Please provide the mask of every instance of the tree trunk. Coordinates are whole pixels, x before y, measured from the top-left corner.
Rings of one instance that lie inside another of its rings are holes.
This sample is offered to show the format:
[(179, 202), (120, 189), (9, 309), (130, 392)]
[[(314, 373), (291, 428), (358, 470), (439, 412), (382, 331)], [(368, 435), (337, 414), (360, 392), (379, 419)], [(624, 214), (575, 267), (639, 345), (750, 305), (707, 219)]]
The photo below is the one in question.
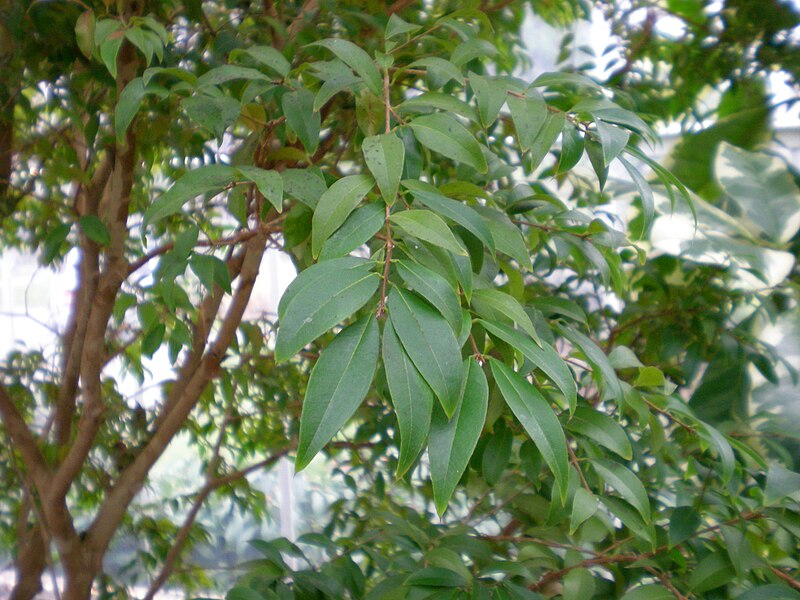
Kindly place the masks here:
[(84, 547), (78, 547), (67, 556), (62, 555), (62, 562), (65, 572), (65, 587), (61, 594), (61, 600), (90, 600), (93, 584), (100, 571), (101, 560), (92, 560)]
[(25, 535), (18, 540), (19, 548), (15, 562), (16, 582), (10, 596), (10, 600), (31, 600), (41, 589), (41, 578), (46, 566), (46, 549), (40, 530), (35, 526), (27, 529)]

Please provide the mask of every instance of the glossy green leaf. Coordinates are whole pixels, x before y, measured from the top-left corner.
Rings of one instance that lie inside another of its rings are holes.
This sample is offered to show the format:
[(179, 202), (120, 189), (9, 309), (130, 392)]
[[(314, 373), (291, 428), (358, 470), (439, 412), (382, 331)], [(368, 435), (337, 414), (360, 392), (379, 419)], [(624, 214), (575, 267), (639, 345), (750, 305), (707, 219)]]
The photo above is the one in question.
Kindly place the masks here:
[(511, 456), (513, 437), (511, 430), (506, 427), (502, 427), (495, 434), (491, 436), (483, 451), (481, 466), (481, 471), (488, 486), (492, 486), (501, 478), (507, 467)]
[(735, 600), (800, 600), (800, 592), (793, 590), (787, 586), (776, 584), (769, 584), (756, 587), (741, 594), (736, 596)]
[(541, 134), (548, 116), (548, 108), (541, 94), (537, 92), (523, 98), (515, 96), (509, 96), (507, 102), (516, 129), (518, 141), (523, 152), (527, 151), (532, 148), (538, 138)]
[(623, 596), (621, 600), (675, 600), (675, 596), (666, 588), (659, 584), (648, 584), (636, 587), (630, 590)]
[(502, 321), (506, 320), (514, 323), (529, 335), (538, 345), (542, 344), (530, 318), (518, 301), (512, 296), (499, 290), (491, 289), (474, 289), (470, 302), (477, 313), (484, 318), (493, 321)]
[(198, 94), (184, 99), (181, 103), (183, 109), (192, 121), (213, 134), (215, 138), (221, 139), (227, 129), (233, 125), (240, 115), (241, 105), (239, 101), (233, 98), (225, 96), (212, 96), (204, 94)]
[(430, 430), (433, 407), (433, 393), (403, 349), (390, 320), (384, 326), (382, 356), (392, 402), (397, 418), (400, 438), (398, 463), (396, 477), (401, 478), (413, 464), (424, 447)]
[(674, 509), (670, 517), (669, 526), (669, 542), (672, 547), (683, 542), (692, 537), (698, 529), (701, 523), (701, 516), (696, 509), (690, 506), (681, 506)]
[(570, 122), (565, 122), (562, 129), (561, 144), (561, 151), (556, 170), (559, 174), (564, 173), (570, 170), (578, 164), (584, 152), (584, 140), (576, 127)]
[(538, 390), (518, 373), (495, 359), (490, 359), (491, 369), (498, 387), (510, 408), (538, 448), (554, 475), (556, 484), (560, 492), (561, 501), (565, 502), (567, 497), (569, 473), (568, 455), (565, 437), (562, 428), (551, 407)]
[(699, 594), (722, 586), (732, 580), (736, 574), (724, 552), (712, 552), (702, 559), (695, 569), (691, 571), (688, 580), (688, 584), (694, 593)]
[(598, 474), (618, 493), (632, 506), (637, 510), (646, 523), (650, 523), (650, 502), (646, 491), (642, 483), (634, 473), (621, 464), (606, 460), (596, 460), (591, 463)]
[(475, 123), (479, 123), (479, 116), (475, 108), (462, 100), (449, 94), (436, 92), (427, 92), (410, 98), (397, 106), (397, 110), (401, 113), (410, 113), (429, 112), (434, 109), (438, 109), (450, 113), (457, 114), (466, 118)]
[(166, 192), (156, 199), (145, 211), (143, 222), (143, 229), (149, 224), (176, 213), (180, 212), (184, 204), (193, 198), (208, 192), (217, 192), (236, 179), (236, 169), (225, 165), (209, 165), (189, 171), (182, 177)]
[(592, 340), (572, 327), (564, 324), (557, 324), (556, 329), (582, 352), (591, 366), (597, 378), (604, 389), (604, 399), (620, 398), (622, 394), (622, 389), (615, 370), (605, 354)]
[(613, 419), (606, 414), (588, 407), (581, 406), (577, 408), (566, 426), (569, 430), (589, 438), (627, 460), (632, 459), (632, 449), (628, 438), (623, 428)]
[(226, 293), (231, 293), (231, 283), (230, 274), (227, 265), (219, 258), (212, 255), (195, 254), (190, 259), (189, 263), (190, 267), (203, 285), (209, 292), (213, 292), (215, 285), (219, 285)]
[(427, 267), (411, 261), (398, 260), (395, 266), (399, 275), (410, 289), (415, 291), (424, 298), (445, 317), (455, 333), (461, 332), (462, 312), (460, 303), (454, 287), (442, 276)]
[(282, 109), (288, 125), (295, 133), (308, 154), (313, 154), (318, 147), (320, 131), (320, 114), (314, 110), (314, 97), (312, 93), (303, 87), (295, 91), (284, 94), (282, 101)]
[(87, 215), (80, 218), (79, 222), (81, 230), (91, 241), (100, 246), (106, 246), (110, 244), (111, 238), (108, 229), (101, 219), (94, 215)]
[(598, 498), (580, 486), (575, 492), (573, 498), (572, 509), (570, 519), (570, 535), (574, 534), (578, 527), (595, 514), (599, 506)]
[(243, 178), (253, 182), (256, 186), (258, 190), (271, 205), (280, 213), (283, 209), (283, 198), (284, 182), (282, 177), (277, 171), (271, 170), (267, 170), (252, 166), (240, 166), (236, 168)]
[(549, 345), (545, 343), (539, 346), (522, 333), (502, 323), (480, 320), (481, 325), (491, 334), (499, 338), (520, 352), (538, 368), (542, 370), (547, 376), (564, 394), (572, 412), (577, 404), (577, 388), (572, 374), (567, 365), (557, 352)]
[(281, 77), (285, 77), (288, 73), (290, 69), (290, 63), (278, 50), (270, 46), (252, 46), (242, 49), (237, 49), (231, 52), (230, 56), (233, 61), (240, 55), (244, 54), (255, 60), (259, 63), (269, 68)]
[(469, 76), (470, 87), (475, 95), (479, 110), (481, 122), (484, 127), (488, 127), (496, 120), (501, 108), (505, 102), (507, 93), (506, 87), (500, 80), (482, 76), (470, 71)]
[(450, 59), (453, 64), (462, 67), (471, 60), (478, 58), (490, 58), (496, 56), (499, 51), (494, 45), (486, 40), (478, 38), (472, 38), (462, 43), (453, 50)]
[(420, 373), (434, 392), (448, 416), (452, 416), (458, 404), (461, 390), (461, 354), (452, 328), (438, 312), (413, 293), (394, 287), (389, 294), (387, 303), (391, 322), (406, 352)]
[(520, 229), (514, 225), (506, 215), (494, 210), (484, 207), (476, 208), (489, 228), (492, 238), (495, 242), (496, 250), (514, 259), (524, 269), (532, 269), (531, 255)]
[(471, 132), (460, 123), (452, 117), (443, 113), (436, 113), (415, 118), (410, 124), (411, 128), (419, 142), (431, 150), (454, 160), (471, 166), (481, 173), (487, 172), (488, 166), (480, 146)]
[(634, 535), (643, 540), (647, 541), (652, 549), (655, 549), (656, 540), (655, 527), (650, 523), (646, 523), (638, 511), (628, 503), (614, 496), (607, 495), (599, 496), (601, 503), (605, 505)]
[(391, 14), (387, 23), (384, 36), (386, 40), (405, 34), (413, 33), (421, 29), (421, 25), (412, 24), (407, 22), (395, 14)]
[(587, 318), (585, 313), (581, 307), (574, 301), (563, 298), (552, 296), (543, 296), (531, 300), (531, 304), (547, 316), (552, 315), (560, 315), (587, 325)]
[(375, 63), (363, 49), (348, 40), (331, 38), (310, 44), (311, 45), (321, 46), (331, 51), (341, 60), (350, 67), (358, 74), (373, 93), (380, 96), (383, 89), (382, 77)]
[(417, 60), (409, 64), (409, 68), (424, 67), (431, 71), (443, 74), (447, 78), (442, 82), (446, 84), (450, 80), (454, 80), (463, 85), (466, 81), (462, 73), (458, 67), (450, 61), (437, 56), (432, 56)]
[(563, 581), (563, 600), (585, 600), (594, 597), (595, 589), (595, 584), (594, 579), (590, 570), (586, 568), (577, 568), (570, 571), (565, 577)]
[(796, 502), (800, 502), (800, 474), (787, 469), (779, 463), (774, 463), (769, 466), (767, 474), (765, 490), (765, 503), (772, 504), (789, 497)]
[(375, 182), (370, 175), (351, 175), (338, 180), (322, 194), (314, 212), (312, 223), (312, 255), (317, 258), (324, 243), (331, 235), (337, 229), (342, 225), (350, 214), (372, 188)]
[[(698, 434), (712, 446), (720, 460), (722, 468), (721, 477), (722, 482), (727, 485), (733, 477), (736, 460), (731, 445), (724, 435), (710, 425), (700, 422), (697, 428)], [(797, 478), (800, 479), (800, 474)]]
[(495, 253), (495, 242), (489, 227), (477, 212), (469, 206), (461, 202), (451, 199), (439, 192), (437, 188), (426, 182), (413, 180), (403, 180), (402, 183), (404, 187), (412, 192), (415, 200), (420, 202), (438, 214), (462, 226), (480, 240), (491, 253)]
[(405, 149), (402, 141), (395, 134), (386, 134), (364, 138), (362, 145), (362, 150), (367, 166), (375, 179), (385, 202), (391, 206), (396, 200), (404, 165)]
[(428, 588), (453, 588), (467, 586), (468, 580), (461, 574), (446, 568), (436, 567), (427, 567), (416, 571), (405, 580), (404, 584), (407, 586), (420, 586)]
[(485, 421), (488, 404), (488, 385), (481, 367), (474, 359), (466, 359), (464, 366), (459, 364), (457, 371), (464, 371), (465, 379), (463, 393), (453, 415), (449, 418), (438, 408), (434, 409), (428, 449), (435, 504), (439, 515), (444, 514), (450, 499), (458, 483), (465, 471), (476, 446)]
[(343, 329), (323, 352), (312, 370), (302, 408), (297, 456), (295, 465), (296, 471), (301, 471), (347, 422), (356, 410), (369, 390), (376, 367), (379, 353), (379, 331), (377, 321), (371, 314)]
[(596, 126), (602, 149), (604, 165), (609, 166), (614, 159), (620, 156), (620, 155), (627, 145), (631, 133), (621, 128), (607, 123), (603, 121), (597, 121)]
[(284, 183), (284, 193), (297, 199), (310, 208), (315, 209), (322, 195), (328, 189), (324, 178), (316, 171), (312, 169), (288, 169), (280, 173)]
[(361, 259), (344, 258), (317, 264), (303, 271), (288, 287), (279, 305), (279, 326), (275, 350), (276, 361), (287, 360), (309, 343), (351, 315), (365, 304), (376, 291), (380, 280), (380, 276), (371, 271), (373, 264)]
[(648, 232), (655, 218), (655, 205), (653, 193), (650, 186), (636, 167), (623, 157), (619, 155), (618, 159), (625, 168), (636, 186), (642, 201), (644, 218), (644, 225), (642, 237)]
[(390, 222), (412, 236), (435, 245), (456, 254), (468, 256), (468, 252), (442, 219), (431, 211), (419, 209), (398, 212), (391, 215)]
[(383, 226), (385, 221), (384, 208), (380, 203), (372, 203), (356, 209), (347, 219), (342, 226), (329, 237), (323, 245), (319, 255), (319, 260), (321, 261), (346, 255), (369, 241)]
[(249, 80), (262, 80), (269, 81), (270, 79), (259, 70), (252, 68), (229, 64), (215, 67), (211, 69), (199, 77), (196, 82), (195, 87), (199, 89), (204, 87), (223, 84), (230, 81), (242, 79)]
[(139, 110), (143, 99), (146, 94), (146, 90), (142, 78), (138, 77), (128, 83), (119, 96), (114, 113), (114, 121), (115, 133), (118, 141), (122, 142), (129, 127)]

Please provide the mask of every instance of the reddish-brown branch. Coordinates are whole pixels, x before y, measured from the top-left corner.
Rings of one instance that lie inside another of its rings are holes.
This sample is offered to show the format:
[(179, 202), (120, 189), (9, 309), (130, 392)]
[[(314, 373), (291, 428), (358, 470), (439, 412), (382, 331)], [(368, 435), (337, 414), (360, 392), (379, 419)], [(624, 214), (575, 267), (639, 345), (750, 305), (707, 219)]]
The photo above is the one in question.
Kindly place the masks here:
[(386, 293), (393, 246), (393, 242), (391, 234), (390, 211), (390, 207), (387, 203), (385, 207), (385, 226), (386, 230), (385, 255), (382, 279), (379, 303), (376, 314), (379, 318), (385, 314)]

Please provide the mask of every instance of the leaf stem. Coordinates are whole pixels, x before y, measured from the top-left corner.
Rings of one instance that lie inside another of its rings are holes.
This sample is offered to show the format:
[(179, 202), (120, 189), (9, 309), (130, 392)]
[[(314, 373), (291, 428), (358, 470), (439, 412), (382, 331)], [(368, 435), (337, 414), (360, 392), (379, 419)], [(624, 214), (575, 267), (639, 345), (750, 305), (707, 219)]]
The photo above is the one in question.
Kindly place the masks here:
[(392, 256), (393, 243), (391, 234), (390, 213), (390, 206), (386, 203), (385, 210), (385, 226), (386, 230), (385, 255), (379, 305), (376, 314), (377, 317), (381, 317), (385, 314), (386, 294), (388, 279), (389, 269)]

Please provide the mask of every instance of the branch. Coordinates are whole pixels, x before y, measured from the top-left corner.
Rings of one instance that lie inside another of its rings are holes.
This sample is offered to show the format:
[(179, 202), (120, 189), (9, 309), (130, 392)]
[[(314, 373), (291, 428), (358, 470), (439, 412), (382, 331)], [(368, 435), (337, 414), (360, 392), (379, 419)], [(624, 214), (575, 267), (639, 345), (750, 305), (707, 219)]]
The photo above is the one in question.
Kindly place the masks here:
[(40, 450), (36, 439), (19, 411), (4, 386), (0, 383), (0, 416), (7, 432), (16, 449), (20, 452), (27, 470), (30, 474), (34, 484), (41, 495), (46, 490), (50, 475), (50, 470)]

